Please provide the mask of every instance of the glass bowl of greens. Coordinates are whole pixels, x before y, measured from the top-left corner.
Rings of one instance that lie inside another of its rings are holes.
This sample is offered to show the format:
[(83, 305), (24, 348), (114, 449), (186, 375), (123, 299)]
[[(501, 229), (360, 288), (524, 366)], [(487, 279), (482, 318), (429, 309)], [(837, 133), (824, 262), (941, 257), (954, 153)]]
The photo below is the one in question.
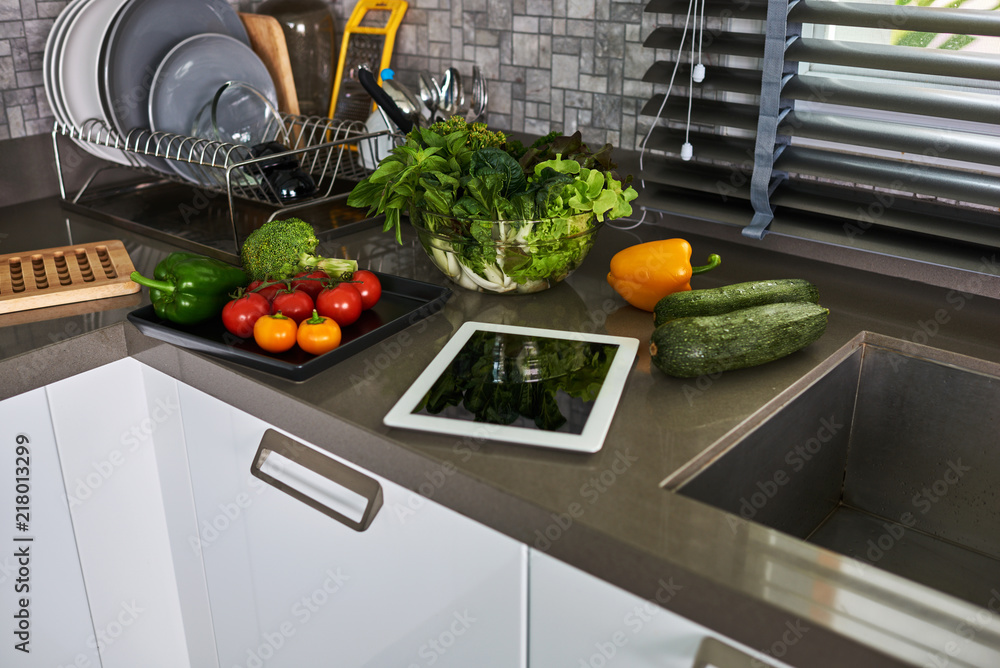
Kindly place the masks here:
[(407, 216), (432, 262), (455, 283), (475, 291), (510, 294), (538, 292), (564, 279), (584, 261), (603, 222), (632, 215), (631, 201), (638, 197), (628, 178), (617, 176), (610, 143), (593, 152), (583, 143), (580, 131), (566, 137), (552, 132), (526, 147), (481, 123), (469, 123), (457, 116), (428, 126), (415, 128), (351, 192), (346, 203), (385, 216), (384, 231), (393, 231), (402, 244), (402, 220)]
[(591, 211), (565, 217), (534, 220), (475, 220), (434, 213), (425, 209), (415, 208), (410, 211), (410, 221), (422, 246), (433, 264), (453, 282), (470, 290), (502, 294), (523, 294), (545, 290), (566, 278), (578, 267), (592, 247), (597, 233), (602, 224)]

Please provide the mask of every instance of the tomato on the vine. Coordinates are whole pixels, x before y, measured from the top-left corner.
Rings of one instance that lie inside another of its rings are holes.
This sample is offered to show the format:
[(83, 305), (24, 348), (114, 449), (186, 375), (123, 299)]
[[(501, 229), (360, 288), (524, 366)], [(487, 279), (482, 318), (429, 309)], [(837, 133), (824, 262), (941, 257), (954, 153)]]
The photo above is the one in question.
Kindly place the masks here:
[(366, 270), (358, 270), (353, 273), (351, 281), (353, 286), (359, 293), (362, 299), (363, 309), (371, 309), (379, 300), (381, 296), (382, 290), (381, 284), (378, 278), (373, 272)]
[(360, 294), (351, 283), (340, 283), (334, 287), (323, 290), (316, 301), (316, 309), (320, 315), (331, 318), (342, 327), (352, 324), (358, 320), (363, 310), (363, 304)]
[(318, 355), (325, 353), (338, 347), (342, 336), (340, 327), (333, 319), (321, 316), (314, 310), (311, 318), (305, 320), (299, 324), (297, 334), (297, 342), (300, 348), (309, 353)]
[(253, 330), (254, 339), (261, 348), (269, 352), (276, 353), (284, 352), (292, 348), (296, 343), (297, 325), (294, 320), (280, 313), (263, 316), (256, 321)]
[(280, 312), (286, 316), (294, 320), (296, 325), (310, 316), (314, 308), (313, 299), (305, 292), (297, 290), (283, 290), (276, 295), (271, 303), (271, 314)]
[(250, 283), (246, 288), (247, 292), (254, 292), (262, 296), (269, 301), (270, 303), (278, 292), (286, 287), (284, 283), (274, 283), (265, 287), (260, 287), (267, 282), (258, 280)]
[(269, 315), (271, 306), (267, 299), (258, 293), (246, 292), (241, 296), (228, 302), (223, 308), (221, 315), (224, 326), (231, 333), (241, 338), (247, 338), (253, 335), (254, 325), (259, 318), (265, 315)]
[(304, 271), (297, 274), (291, 283), (293, 290), (299, 290), (307, 293), (314, 300), (318, 297), (319, 293), (326, 287), (325, 282), (329, 280), (329, 276), (323, 270), (316, 270), (314, 271)]

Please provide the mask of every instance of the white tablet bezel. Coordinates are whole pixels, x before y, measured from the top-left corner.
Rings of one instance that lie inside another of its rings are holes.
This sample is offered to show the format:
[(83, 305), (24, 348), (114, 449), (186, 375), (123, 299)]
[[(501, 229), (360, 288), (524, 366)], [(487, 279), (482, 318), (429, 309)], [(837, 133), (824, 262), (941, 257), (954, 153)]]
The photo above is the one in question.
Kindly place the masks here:
[[(383, 421), (387, 426), (550, 448), (590, 453), (598, 452), (602, 447), (637, 352), (639, 339), (606, 335), (471, 321), (464, 323), (386, 415)], [(582, 432), (577, 434), (539, 430), (516, 426), (491, 424), (430, 415), (414, 414), (414, 409), (453, 360), (473, 334), (480, 331), (503, 333), (616, 345), (618, 349)]]

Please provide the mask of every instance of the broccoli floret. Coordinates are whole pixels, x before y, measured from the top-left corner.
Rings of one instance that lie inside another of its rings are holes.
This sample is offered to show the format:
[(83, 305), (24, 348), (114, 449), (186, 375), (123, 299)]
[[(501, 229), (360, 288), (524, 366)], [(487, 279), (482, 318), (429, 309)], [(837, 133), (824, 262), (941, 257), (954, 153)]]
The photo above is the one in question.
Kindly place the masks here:
[[(490, 147), (503, 148), (508, 140), (502, 131), (489, 131), (486, 123), (475, 123), (469, 124), (463, 116), (456, 115), (447, 119), (436, 122), (429, 126), (430, 130), (441, 136), (446, 136), (455, 132), (462, 131), (468, 132), (465, 144), (473, 150)], [(416, 130), (410, 133), (412, 134), (420, 132)]]
[(320, 269), (335, 278), (357, 270), (357, 261), (317, 256), (315, 252), (319, 242), (311, 225), (297, 217), (284, 220), (270, 221), (252, 232), (244, 242), (241, 251), (241, 263), (251, 280), (282, 280), (290, 278), (303, 271)]

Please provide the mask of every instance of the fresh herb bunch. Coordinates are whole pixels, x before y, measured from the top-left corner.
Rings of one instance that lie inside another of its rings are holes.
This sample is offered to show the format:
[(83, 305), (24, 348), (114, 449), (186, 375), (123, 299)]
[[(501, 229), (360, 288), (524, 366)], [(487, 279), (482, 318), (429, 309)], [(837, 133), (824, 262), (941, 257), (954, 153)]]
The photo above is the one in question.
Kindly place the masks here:
[[(444, 272), (457, 280), (459, 269), (472, 284), (496, 291), (508, 291), (554, 275), (560, 278), (577, 265), (589, 248), (589, 241), (578, 237), (593, 216), (598, 221), (632, 215), (631, 202), (637, 195), (628, 178), (623, 181), (614, 173), (610, 143), (592, 153), (582, 141), (579, 131), (571, 136), (545, 135), (526, 149), (518, 142), (508, 142), (503, 133), (490, 131), (485, 124), (467, 124), (464, 118), (456, 116), (426, 128), (416, 128), (407, 135), (405, 142), (379, 163), (375, 171), (355, 186), (347, 201), (350, 206), (367, 207), (370, 215), (385, 214), (384, 231), (392, 230), (401, 244), (401, 214), (422, 215), (421, 223), (433, 232), (454, 238), (461, 268), (447, 268), (445, 259), (431, 257)], [(530, 250), (545, 246), (544, 258)], [(523, 252), (511, 254), (509, 246), (523, 247)]]

